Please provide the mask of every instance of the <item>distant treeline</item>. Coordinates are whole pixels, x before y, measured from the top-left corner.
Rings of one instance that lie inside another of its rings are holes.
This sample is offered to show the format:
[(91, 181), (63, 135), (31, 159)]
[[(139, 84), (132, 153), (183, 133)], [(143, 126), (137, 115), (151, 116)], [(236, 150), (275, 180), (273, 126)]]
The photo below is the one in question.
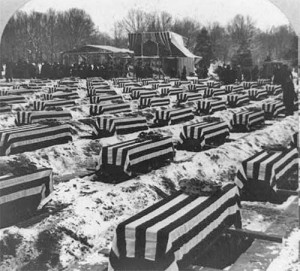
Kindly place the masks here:
[(125, 17), (113, 25), (114, 29), (112, 37), (97, 28), (89, 15), (83, 10), (74, 8), (67, 11), (60, 12), (49, 9), (46, 13), (33, 12), (29, 13), (18, 12), (9, 21), (3, 33), (1, 44), (1, 62), (24, 59), (30, 62), (40, 63), (45, 61), (52, 62), (59, 62), (61, 52), (88, 44), (95, 44), (110, 45), (127, 48), (128, 44), (127, 32), (158, 31), (173, 31), (186, 37), (186, 46), (195, 54), (203, 57), (203, 64), (208, 65), (210, 60), (218, 60), (224, 62), (229, 62), (239, 59), (239, 55), (248, 52), (248, 56), (253, 64), (261, 64), (265, 59), (278, 60), (287, 60), (292, 66), (297, 66), (297, 36), (290, 26), (285, 25), (272, 28), (266, 31), (262, 31), (255, 26), (255, 22), (249, 17), (236, 15), (225, 27), (215, 22), (208, 25), (203, 25), (196, 19), (187, 18), (175, 19), (168, 12), (160, 12), (150, 13), (137, 9), (131, 9)]

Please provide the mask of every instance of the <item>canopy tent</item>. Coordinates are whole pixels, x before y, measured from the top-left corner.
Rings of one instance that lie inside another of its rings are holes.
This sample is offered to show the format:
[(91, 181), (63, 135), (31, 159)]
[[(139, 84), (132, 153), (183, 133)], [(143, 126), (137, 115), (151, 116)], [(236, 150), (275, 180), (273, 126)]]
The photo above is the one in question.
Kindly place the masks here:
[(64, 62), (70, 62), (70, 59), (76, 60), (76, 62), (84, 61), (91, 64), (95, 62), (103, 63), (109, 59), (119, 58), (127, 59), (132, 57), (134, 52), (130, 50), (123, 48), (119, 48), (111, 46), (105, 45), (85, 45), (85, 46), (71, 50), (63, 52), (62, 55)]
[(153, 63), (157, 63), (154, 61), (158, 59), (162, 60), (162, 64), (159, 63), (162, 67), (165, 73), (175, 73), (171, 69), (176, 69), (176, 74), (182, 72), (184, 65), (187, 71), (187, 75), (194, 72), (194, 68), (195, 62), (201, 60), (201, 57), (195, 55), (186, 48), (184, 42), (184, 37), (176, 33), (169, 31), (164, 31), (162, 32), (151, 32), (133, 33), (129, 33), (129, 49), (134, 51), (135, 59), (151, 59)]

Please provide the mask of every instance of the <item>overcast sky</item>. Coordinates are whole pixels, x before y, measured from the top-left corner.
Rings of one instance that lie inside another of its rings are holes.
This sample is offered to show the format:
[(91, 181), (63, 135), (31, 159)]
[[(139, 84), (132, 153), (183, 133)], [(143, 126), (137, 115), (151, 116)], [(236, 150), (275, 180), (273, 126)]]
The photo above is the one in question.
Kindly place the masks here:
[(250, 15), (256, 23), (256, 26), (264, 30), (269, 29), (272, 25), (276, 26), (289, 23), (284, 14), (276, 7), (267, 0), (179, 0), (91, 0), (32, 0), (21, 9), (28, 12), (33, 10), (43, 12), (51, 8), (58, 10), (67, 10), (74, 7), (84, 9), (92, 18), (94, 22), (101, 32), (113, 33), (113, 28), (114, 22), (122, 19), (131, 8), (139, 8), (145, 11), (167, 11), (175, 18), (189, 17), (195, 19), (203, 24), (210, 23), (216, 21), (224, 25), (230, 21), (236, 14)]

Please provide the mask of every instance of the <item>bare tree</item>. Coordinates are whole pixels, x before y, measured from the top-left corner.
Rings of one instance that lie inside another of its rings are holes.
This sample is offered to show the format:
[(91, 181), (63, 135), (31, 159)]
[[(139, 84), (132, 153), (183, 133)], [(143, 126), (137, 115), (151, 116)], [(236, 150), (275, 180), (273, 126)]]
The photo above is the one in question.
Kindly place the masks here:
[(216, 59), (221, 61), (226, 62), (229, 60), (230, 50), (231, 46), (231, 42), (230, 37), (225, 28), (221, 26), (217, 23), (212, 23), (208, 28), (210, 35), (210, 36), (212, 47), (213, 54)]
[(137, 32), (146, 32), (151, 22), (153, 22), (153, 14), (147, 13), (139, 9), (130, 9), (127, 15), (121, 22), (125, 31), (128, 33)]
[(233, 43), (234, 44), (238, 47), (244, 47), (248, 48), (255, 33), (255, 25), (253, 21), (249, 16), (245, 17), (241, 15), (236, 15), (233, 19), (228, 25), (227, 29)]
[(196, 21), (189, 18), (185, 18), (181, 20), (176, 19), (171, 29), (172, 31), (177, 33), (185, 37), (186, 37), (186, 46), (193, 52), (196, 44), (197, 33), (198, 34), (200, 30), (200, 23)]
[(89, 42), (90, 37), (95, 33), (95, 27), (93, 22), (90, 16), (83, 10), (73, 8), (61, 14), (58, 18), (59, 32), (64, 38), (66, 42), (65, 46), (69, 49), (75, 48), (84, 44), (85, 43)]

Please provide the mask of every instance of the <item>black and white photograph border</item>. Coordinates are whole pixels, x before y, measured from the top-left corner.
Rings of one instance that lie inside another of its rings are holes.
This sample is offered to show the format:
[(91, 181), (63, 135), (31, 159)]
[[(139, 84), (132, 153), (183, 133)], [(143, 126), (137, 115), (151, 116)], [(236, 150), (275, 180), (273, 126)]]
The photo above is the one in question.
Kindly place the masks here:
[(295, 271), (300, 269), (299, 112), (298, 108), (300, 69), (300, 0), (294, 0), (173, 0), (110, 0), (64, 0), (0, 0), (0, 270), (77, 270), (106, 271), (119, 270), (238, 271), (242, 270)]

